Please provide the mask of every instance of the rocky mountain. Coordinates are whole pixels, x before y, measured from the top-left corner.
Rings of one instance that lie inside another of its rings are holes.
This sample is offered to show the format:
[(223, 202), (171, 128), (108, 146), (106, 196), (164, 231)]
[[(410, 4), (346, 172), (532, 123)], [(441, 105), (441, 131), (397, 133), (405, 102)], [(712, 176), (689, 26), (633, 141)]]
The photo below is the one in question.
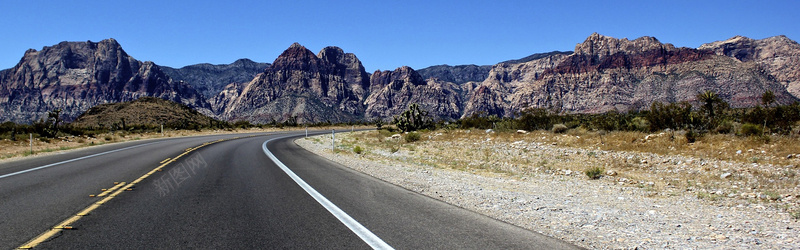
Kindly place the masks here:
[(115, 39), (109, 39), (98, 42), (63, 42), (51, 47), (45, 47), (39, 51), (32, 49), (26, 51), (23, 57), (15, 67), (0, 72), (0, 120), (27, 123), (46, 117), (47, 111), (61, 109), (66, 121), (70, 121), (91, 107), (105, 103), (130, 101), (146, 96), (153, 96), (185, 104), (207, 114), (211, 114), (210, 107), (201, 94), (196, 91), (189, 85), (172, 81), (157, 65), (151, 62), (142, 62), (130, 57)]
[(164, 66), (161, 67), (163, 72), (175, 81), (182, 81), (190, 85), (200, 92), (207, 98), (211, 99), (225, 89), (228, 84), (236, 83), (239, 84), (250, 82), (257, 74), (261, 73), (271, 65), (268, 63), (260, 63), (247, 59), (240, 59), (230, 64), (224, 64), (214, 65), (206, 63), (186, 66), (178, 69)]
[(509, 115), (527, 108), (536, 107), (571, 113), (599, 113), (614, 110), (621, 111), (646, 109), (654, 101), (665, 102), (696, 101), (696, 94), (708, 90), (714, 91), (734, 107), (750, 107), (758, 104), (762, 93), (768, 89), (775, 93), (779, 103), (786, 104), (797, 101), (776, 78), (764, 65), (753, 62), (744, 62), (734, 57), (718, 54), (711, 50), (705, 49), (677, 48), (670, 44), (665, 44), (652, 37), (643, 37), (633, 40), (612, 38), (594, 33), (582, 43), (576, 45), (574, 53), (569, 55), (553, 55), (521, 64), (497, 64), (492, 70), (489, 77), (470, 94), (465, 110), (465, 115), (483, 111), (494, 114)]
[(71, 125), (79, 127), (98, 128), (120, 128), (134, 126), (143, 126), (156, 127), (163, 125), (168, 128), (190, 128), (197, 125), (202, 126), (207, 126), (217, 121), (212, 118), (202, 114), (194, 109), (182, 104), (154, 97), (142, 97), (133, 101), (115, 103), (101, 104), (91, 108), (77, 118)]
[(339, 47), (326, 47), (317, 55), (299, 44), (295, 43), (282, 53), (266, 70), (251, 81), (234, 100), (219, 100), (230, 104), (224, 110), (222, 117), (228, 120), (247, 120), (252, 122), (263, 123), (274, 121), (284, 121), (293, 117), (299, 122), (344, 122), (362, 119), (364, 110), (363, 101), (366, 97), (369, 86), (369, 77), (360, 61), (352, 53), (345, 53)]
[(373, 73), (370, 82), (370, 95), (364, 103), (366, 107), (365, 117), (369, 120), (377, 119), (390, 120), (393, 116), (401, 113), (414, 103), (418, 104), (435, 118), (452, 120), (460, 118), (463, 105), (461, 94), (462, 89), (457, 84), (450, 82), (445, 82), (435, 78), (425, 79), (410, 67), (405, 66), (392, 71), (377, 71)]
[(762, 68), (766, 70), (794, 96), (800, 99), (800, 44), (790, 39), (785, 36), (781, 35), (758, 40), (740, 36), (736, 36), (728, 40), (715, 42), (702, 45), (698, 49), (705, 50), (712, 50), (715, 54), (732, 57), (742, 62), (753, 62)]
[[(775, 93), (778, 104), (787, 104), (800, 100), (800, 45), (782, 35), (759, 40), (739, 36), (726, 40), (705, 44), (698, 48), (679, 48), (651, 37), (643, 37), (632, 40), (609, 37), (594, 33), (575, 46), (574, 52), (554, 52), (538, 54), (489, 66), (464, 65), (456, 66), (439, 65), (416, 71), (408, 67), (368, 74), (357, 57), (336, 47), (326, 47), (316, 54), (298, 44), (291, 45), (271, 64), (262, 64), (243, 59), (228, 65), (199, 64), (177, 69), (159, 67), (151, 62), (140, 62), (127, 55), (113, 38), (99, 42), (66, 42), (37, 51), (29, 49), (17, 66), (0, 72), (0, 111), (3, 121), (29, 122), (43, 117), (49, 110), (62, 109), (68, 121), (96, 104), (130, 101), (147, 95), (175, 101), (225, 120), (246, 120), (257, 123), (278, 122), (295, 119), (299, 122), (343, 122), (379, 119), (389, 120), (413, 103), (418, 103), (438, 119), (454, 119), (479, 113), (509, 116), (529, 108), (544, 108), (565, 113), (595, 113), (647, 109), (652, 102), (696, 102), (697, 94), (711, 89), (734, 107), (751, 107), (759, 104), (761, 94), (768, 90)], [(206, 94), (201, 94), (189, 84), (197, 86)]]

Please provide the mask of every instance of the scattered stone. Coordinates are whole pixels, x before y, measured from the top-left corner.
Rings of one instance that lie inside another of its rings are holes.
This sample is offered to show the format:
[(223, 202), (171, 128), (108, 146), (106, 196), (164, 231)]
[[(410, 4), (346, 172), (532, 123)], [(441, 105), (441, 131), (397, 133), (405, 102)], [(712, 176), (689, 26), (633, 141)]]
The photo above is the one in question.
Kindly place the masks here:
[(608, 176), (616, 176), (617, 174), (617, 172), (613, 170), (607, 170), (605, 174)]
[(492, 129), (488, 129), (484, 132), (488, 134), (489, 133), (494, 133), (494, 130)]
[(526, 134), (529, 132), (525, 130), (517, 130), (516, 133), (519, 134)]
[(721, 180), (722, 179), (725, 179), (731, 176), (733, 174), (729, 173), (724, 173), (720, 175)]

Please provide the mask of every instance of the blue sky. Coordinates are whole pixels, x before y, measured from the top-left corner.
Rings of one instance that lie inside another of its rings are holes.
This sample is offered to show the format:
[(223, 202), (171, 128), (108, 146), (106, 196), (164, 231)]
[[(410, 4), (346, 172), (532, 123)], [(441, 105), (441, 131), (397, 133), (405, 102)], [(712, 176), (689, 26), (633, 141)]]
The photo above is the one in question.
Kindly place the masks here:
[(337, 46), (357, 55), (369, 72), (379, 69), (390, 70), (406, 65), (416, 69), (439, 64), (470, 64), (487, 65), (536, 53), (557, 50), (571, 50), (593, 32), (615, 37), (632, 39), (642, 36), (653, 36), (664, 42), (679, 46), (696, 47), (702, 44), (741, 35), (759, 39), (782, 34), (794, 40), (800, 39), (799, 1), (489, 1), (218, 1), (149, 1), (64, 1), (4, 0), (0, 3), (0, 26), (4, 32), (0, 43), (0, 69), (13, 67), (28, 48), (40, 49), (64, 41), (97, 41), (108, 38), (116, 38), (128, 53), (136, 59), (174, 67), (206, 62), (215, 64), (230, 63), (241, 57), (270, 63), (295, 41), (316, 52), (327, 46)]

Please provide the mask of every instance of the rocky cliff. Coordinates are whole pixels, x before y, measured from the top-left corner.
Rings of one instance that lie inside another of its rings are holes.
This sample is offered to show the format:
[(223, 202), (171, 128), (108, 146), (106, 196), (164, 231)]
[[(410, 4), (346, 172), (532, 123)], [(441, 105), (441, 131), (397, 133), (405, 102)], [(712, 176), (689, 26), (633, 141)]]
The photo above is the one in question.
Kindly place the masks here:
[(65, 121), (70, 121), (91, 107), (104, 103), (130, 101), (145, 96), (153, 96), (185, 104), (206, 114), (210, 114), (209, 106), (202, 95), (186, 84), (173, 82), (158, 66), (151, 62), (140, 62), (129, 56), (115, 39), (109, 39), (99, 42), (63, 42), (51, 47), (44, 47), (40, 52), (32, 49), (25, 52), (24, 56), (15, 67), (0, 72), (0, 120), (28, 123), (46, 116), (47, 111), (62, 109)]
[(344, 122), (362, 119), (364, 108), (362, 102), (366, 95), (369, 76), (355, 55), (343, 52), (339, 47), (325, 47), (317, 56), (296, 42), (281, 54), (270, 67), (251, 81), (223, 112), (222, 117), (229, 120), (247, 120), (252, 122), (263, 123), (274, 121), (284, 121), (295, 116), (298, 122)]
[(161, 67), (164, 72), (175, 81), (182, 81), (190, 85), (201, 93), (207, 98), (212, 99), (226, 88), (227, 85), (234, 83), (240, 84), (249, 82), (258, 74), (263, 72), (271, 64), (267, 63), (260, 63), (247, 59), (240, 59), (230, 64), (224, 64), (214, 65), (206, 63), (186, 66), (178, 69), (164, 66)]

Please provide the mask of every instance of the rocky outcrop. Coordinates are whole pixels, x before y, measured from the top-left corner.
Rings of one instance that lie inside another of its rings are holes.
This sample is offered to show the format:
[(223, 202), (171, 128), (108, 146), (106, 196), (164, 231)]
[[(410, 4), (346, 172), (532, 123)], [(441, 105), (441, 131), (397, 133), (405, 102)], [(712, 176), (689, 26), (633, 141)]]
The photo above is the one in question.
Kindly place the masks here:
[(45, 47), (40, 51), (29, 49), (18, 64), (13, 68), (0, 72), (0, 120), (28, 123), (44, 117), (49, 110), (61, 109), (64, 121), (70, 121), (91, 107), (104, 103), (130, 101), (146, 96), (153, 96), (185, 104), (209, 115), (210, 109), (203, 96), (188, 85), (174, 82), (161, 71), (160, 67), (151, 62), (141, 62), (130, 57), (114, 39), (108, 39), (97, 43), (89, 41), (85, 42), (63, 42), (51, 47)]
[(463, 104), (460, 95), (461, 89), (454, 83), (441, 81), (435, 78), (423, 79), (421, 75), (408, 66), (404, 66), (392, 71), (377, 71), (372, 74), (370, 86), (371, 94), (364, 103), (367, 107), (365, 116), (368, 120), (377, 119), (389, 120), (407, 109), (409, 105), (416, 103), (429, 112), (430, 115), (436, 119), (452, 120), (460, 117)]
[(795, 97), (800, 98), (800, 44), (790, 39), (785, 36), (781, 35), (758, 40), (740, 36), (736, 36), (727, 40), (705, 44), (699, 47), (700, 50), (711, 50), (716, 54), (735, 58), (742, 62), (751, 62), (755, 63), (764, 69), (788, 90)]
[(222, 117), (229, 120), (246, 120), (258, 123), (279, 122), (294, 118), (299, 122), (344, 122), (362, 119), (364, 108), (362, 102), (366, 94), (368, 76), (360, 62), (353, 54), (343, 52), (340, 48), (332, 47), (325, 48), (317, 55), (299, 44), (295, 43), (282, 53), (269, 68), (252, 80), (242, 91), (240, 95), (225, 108)]
[(268, 63), (260, 63), (247, 59), (240, 59), (230, 64), (224, 64), (214, 65), (206, 63), (186, 66), (178, 69), (164, 66), (161, 67), (166, 74), (175, 81), (182, 81), (190, 85), (209, 99), (213, 99), (214, 97), (225, 89), (227, 85), (234, 83), (240, 84), (250, 82), (257, 74), (261, 73), (271, 65)]

